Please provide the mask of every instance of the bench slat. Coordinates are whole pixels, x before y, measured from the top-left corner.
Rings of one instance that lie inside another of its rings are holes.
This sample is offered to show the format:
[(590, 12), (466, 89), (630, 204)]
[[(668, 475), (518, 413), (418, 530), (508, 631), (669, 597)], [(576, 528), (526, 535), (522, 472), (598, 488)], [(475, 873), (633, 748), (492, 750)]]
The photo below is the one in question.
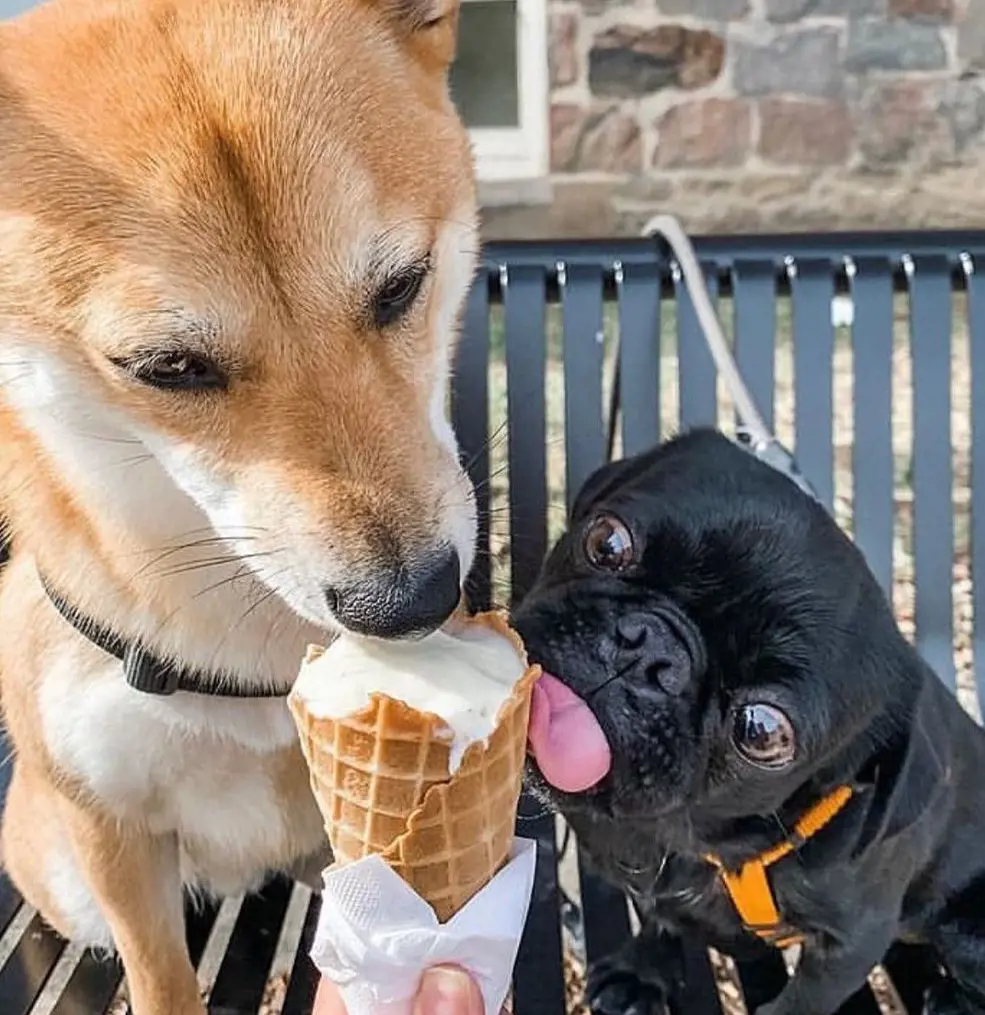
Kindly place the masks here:
[(789, 980), (782, 952), (775, 949), (771, 954), (759, 961), (753, 963), (736, 961), (735, 965), (739, 980), (749, 1005), (758, 1005), (774, 998)]
[(853, 535), (885, 593), (892, 596), (894, 513), (894, 489), (892, 431), (892, 396), (894, 327), (892, 266), (887, 258), (858, 261), (852, 287), (854, 306), (853, 341), (853, 381), (854, 429), (852, 450), (853, 478)]
[(256, 1011), (263, 997), (283, 921), (291, 898), (293, 883), (283, 878), (275, 878), (258, 892), (247, 895), (243, 901), (211, 992), (209, 1008), (211, 1015), (239, 1015), (239, 1013)]
[(973, 637), (973, 654), (980, 707), (985, 711), (985, 256), (974, 263), (975, 270), (968, 278), (968, 292), (967, 321), (969, 332), (971, 383), (970, 395), (971, 405), (971, 532), (970, 563), (972, 586), (974, 630)]
[(122, 966), (118, 959), (101, 959), (86, 951), (78, 962), (50, 1015), (100, 1015), (109, 1007), (123, 979)]
[(739, 260), (733, 267), (735, 348), (737, 364), (744, 380), (768, 428), (773, 429), (775, 399), (776, 267), (772, 260)]
[(488, 269), (483, 266), (470, 292), (464, 313), (462, 334), (455, 371), (455, 382), (452, 386), (452, 418), (463, 458), (475, 488), (478, 529), (476, 558), (467, 587), (469, 599), (474, 608), (484, 610), (489, 607), (491, 598), (491, 561), (489, 551), (490, 502), (490, 441), (498, 438), (489, 434), (489, 401), (488, 380), (490, 364), (490, 335)]
[(623, 454), (628, 456), (643, 452), (658, 441), (661, 431), (660, 401), (661, 352), (660, 274), (656, 265), (634, 265), (624, 265), (619, 289), (619, 374)]
[(0, 1011), (5, 1015), (27, 1015), (43, 988), (66, 946), (66, 942), (47, 929), (40, 915), (35, 913), (27, 925), (14, 950), (0, 970)]
[(834, 336), (831, 313), (834, 290), (832, 264), (826, 260), (798, 261), (791, 283), (794, 354), (795, 445), (797, 462), (829, 511), (833, 505), (833, 406), (832, 383)]
[(716, 984), (715, 976), (707, 948), (692, 940), (684, 940), (684, 992), (678, 1003), (670, 1015), (721, 1015), (722, 1011), (721, 999)]
[(566, 496), (569, 507), (577, 491), (592, 472), (604, 462), (606, 453), (603, 426), (602, 381), (604, 354), (602, 271), (597, 267), (575, 265), (566, 270), (561, 295), (563, 326), (563, 359), (565, 412)]
[(952, 577), (954, 538), (951, 442), (951, 347), (952, 303), (949, 262), (943, 257), (916, 258), (910, 285), (910, 329), (913, 381), (913, 516), (916, 644), (919, 650), (949, 688), (955, 689), (955, 670), (953, 652)]
[(511, 549), (511, 594), (513, 601), (520, 599), (532, 586), (547, 550), (546, 420), (545, 415), (545, 275), (540, 268), (521, 265), (510, 269), (504, 299), (507, 372), (509, 490)]
[(545, 813), (539, 802), (525, 795), (520, 804), (516, 831), (519, 836), (537, 841), (537, 856), (535, 880), (529, 914), (522, 937), (514, 975), (514, 1015), (563, 1015), (565, 1008), (565, 993), (558, 885), (557, 858), (554, 815)]
[(940, 977), (940, 969), (932, 954), (927, 948), (899, 943), (892, 946), (884, 961), (883, 965), (890, 977), (894, 988), (907, 1011), (913, 1015), (922, 1015), (924, 994), (929, 984)]
[(627, 899), (625, 894), (604, 881), (590, 869), (587, 858), (581, 852), (579, 869), (584, 936), (587, 961), (591, 964), (617, 951), (631, 936), (631, 929)]
[[(865, 985), (844, 1003), (839, 1010), (837, 1015), (882, 1015), (882, 1011), (875, 996), (869, 986)], [(919, 1015), (919, 1010), (912, 1014)]]
[[(715, 426), (718, 420), (717, 379), (714, 362), (700, 326), (691, 296), (683, 278), (675, 279), (678, 343), (680, 426), (684, 429), (698, 425)], [(713, 306), (715, 306), (718, 293), (718, 275), (712, 266), (703, 265), (702, 269)]]
[(320, 976), (308, 956), (314, 937), (321, 903), (319, 895), (313, 894), (306, 913), (301, 938), (290, 975), (282, 1015), (310, 1015)]
[(197, 967), (200, 962), (219, 913), (220, 904), (211, 901), (201, 904), (189, 901), (185, 905), (186, 939), (189, 955), (193, 964)]
[[(19, 894), (5, 874), (0, 869), (0, 935), (4, 931), (22, 903)], [(14, 761), (10, 744), (6, 738), (4, 730), (0, 726), (0, 808), (2, 808), (6, 798), (13, 772)], [(0, 548), (5, 549), (6, 543), (1, 543)]]
[(0, 871), (0, 935), (4, 932), (22, 904), (21, 898), (5, 874)]

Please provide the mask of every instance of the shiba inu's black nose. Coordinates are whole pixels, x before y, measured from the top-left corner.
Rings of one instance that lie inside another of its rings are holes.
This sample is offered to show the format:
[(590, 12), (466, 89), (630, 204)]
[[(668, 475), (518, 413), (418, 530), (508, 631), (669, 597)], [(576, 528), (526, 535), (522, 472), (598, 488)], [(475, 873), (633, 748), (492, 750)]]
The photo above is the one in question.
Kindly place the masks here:
[(441, 547), (431, 557), (423, 559), (420, 563), (385, 572), (365, 583), (331, 591), (327, 593), (335, 618), (346, 628), (355, 633), (390, 639), (427, 634), (439, 628), (452, 614), (460, 601), (461, 591), (461, 568), (457, 551), (449, 547)]

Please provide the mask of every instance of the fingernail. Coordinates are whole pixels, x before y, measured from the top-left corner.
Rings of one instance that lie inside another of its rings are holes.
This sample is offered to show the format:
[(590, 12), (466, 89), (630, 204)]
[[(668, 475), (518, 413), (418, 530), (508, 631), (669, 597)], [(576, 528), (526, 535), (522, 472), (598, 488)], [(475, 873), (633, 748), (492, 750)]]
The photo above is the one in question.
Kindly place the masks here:
[(414, 1015), (484, 1015), (481, 993), (468, 975), (459, 969), (442, 967), (425, 971), (414, 1007)]

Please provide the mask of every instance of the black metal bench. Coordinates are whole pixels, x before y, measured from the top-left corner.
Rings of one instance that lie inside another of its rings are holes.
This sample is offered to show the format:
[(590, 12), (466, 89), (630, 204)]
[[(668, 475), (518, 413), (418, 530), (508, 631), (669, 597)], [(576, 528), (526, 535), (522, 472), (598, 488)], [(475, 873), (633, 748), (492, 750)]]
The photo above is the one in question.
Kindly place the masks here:
[[(985, 557), (985, 233), (963, 233), (702, 239), (695, 242), (711, 291), (718, 296), (742, 371), (768, 422), (795, 446), (799, 463), (823, 499), (852, 530), (877, 574), (909, 620), (908, 574), (915, 589), (912, 616), (917, 644), (947, 683), (969, 696), (975, 683), (968, 661), (985, 643), (982, 587), (975, 581)], [(479, 496), (481, 553), (470, 586), (476, 605), (519, 597), (530, 587), (553, 531), (563, 522), (563, 503), (609, 454), (639, 451), (676, 426), (731, 421), (685, 288), (659, 242), (641, 241), (491, 245), (468, 305), (453, 400), (453, 416)], [(317, 906), (296, 886), (279, 880), (238, 906), (189, 910), (188, 941), (194, 958), (209, 957), (210, 1010), (217, 1015), (257, 1015), (276, 955), (287, 979), (283, 1015), (307, 1015), (316, 980), (306, 954)], [(518, 1015), (562, 1015), (565, 994), (562, 961), (564, 942), (590, 961), (615, 948), (631, 930), (626, 900), (581, 868), (577, 886), (561, 892), (555, 820), (525, 800), (518, 831), (540, 842), (535, 897), (517, 965), (514, 1006)], [(0, 878), (0, 1015), (101, 1015), (108, 1010), (121, 983), (118, 964), (78, 955), (43, 927)], [(686, 1015), (716, 1015), (723, 1010), (710, 957), (696, 945), (690, 949)], [(910, 1013), (919, 1012), (924, 973), (900, 948), (884, 964), (899, 999)], [(848, 1002), (843, 1015), (877, 1015), (877, 996), (866, 988)], [(832, 299), (855, 314), (851, 338), (832, 322)], [(911, 412), (899, 398), (897, 368), (913, 374)], [(960, 666), (955, 665), (954, 573), (962, 605), (957, 628)], [(852, 426), (846, 443), (840, 416), (846, 398)], [(10, 766), (0, 767), (0, 792), (5, 791)], [(985, 697), (984, 664), (976, 688)], [(850, 392), (842, 391), (847, 357)]]

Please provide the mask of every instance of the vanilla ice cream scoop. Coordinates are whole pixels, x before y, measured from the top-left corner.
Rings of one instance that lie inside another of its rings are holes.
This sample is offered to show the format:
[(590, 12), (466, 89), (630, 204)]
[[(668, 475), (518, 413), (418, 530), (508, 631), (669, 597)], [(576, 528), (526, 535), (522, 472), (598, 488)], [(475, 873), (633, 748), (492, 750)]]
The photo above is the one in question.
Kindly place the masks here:
[(302, 667), (293, 693), (302, 700), (312, 718), (343, 719), (369, 707), (373, 695), (385, 695), (417, 711), (438, 716), (447, 726), (450, 739), (450, 775), (457, 770), (468, 747), (478, 741), (486, 741), (494, 730), (498, 715), (527, 669), (526, 660), (511, 641), (493, 628), (475, 625), (438, 631), (416, 641), (384, 641), (343, 633), (323, 652), (310, 654)]
[(540, 666), (528, 665), (523, 643), (502, 614), (494, 611), (468, 617), (419, 641), (385, 642), (344, 634), (325, 650), (312, 646), (288, 701), (338, 868), (378, 854), (433, 910), (442, 924), (450, 919), (509, 863), (525, 761), (532, 692), (541, 674)]

